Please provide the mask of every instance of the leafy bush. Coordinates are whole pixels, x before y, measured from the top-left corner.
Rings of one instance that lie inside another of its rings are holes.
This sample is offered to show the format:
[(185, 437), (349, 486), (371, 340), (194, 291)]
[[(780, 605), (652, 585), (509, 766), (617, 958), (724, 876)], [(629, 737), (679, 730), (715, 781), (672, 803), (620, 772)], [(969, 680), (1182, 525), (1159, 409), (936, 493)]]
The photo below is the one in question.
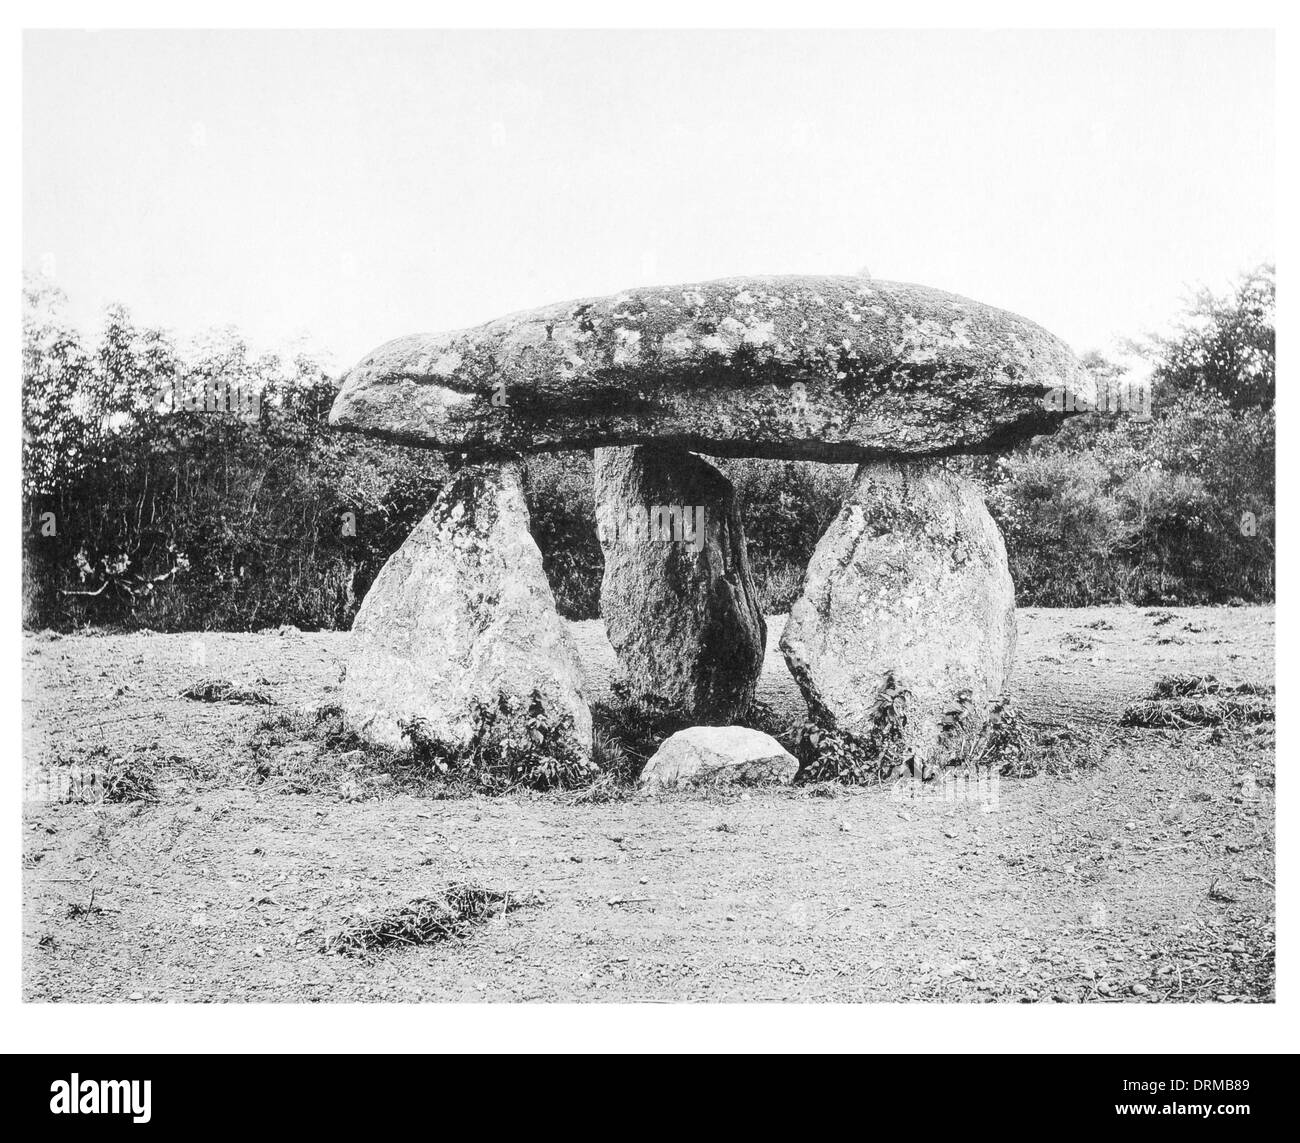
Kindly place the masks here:
[(35, 282), (26, 290), (23, 333), (25, 622), (65, 628), (90, 623), (169, 630), (220, 629), (250, 630), (288, 622), (303, 628), (347, 627), (374, 575), (426, 511), (446, 476), (445, 464), (434, 453), (374, 444), (330, 431), (326, 420), (338, 383), (311, 357), (253, 357), (239, 335), (224, 332), (184, 351), (161, 331), (137, 328), (123, 309), (110, 309), (97, 342), (88, 345), (61, 317), (62, 296)]
[(1117, 602), (1193, 604), (1272, 600), (1275, 589), (1275, 412), (1270, 406), (1235, 409), (1212, 391), (1157, 409), (1150, 423), (1091, 414), (1070, 421), (1056, 436), (1036, 439), (1005, 457), (985, 479), (988, 506), (1003, 530), (1019, 603), (1044, 606), (1082, 606)]
[(752, 574), (764, 614), (786, 614), (802, 591), (805, 569), (819, 540), (838, 514), (856, 470), (854, 465), (829, 465), (811, 462), (734, 459), (715, 462), (736, 488), (742, 513)]
[[(1263, 601), (1274, 596), (1275, 415), (1274, 410), (1274, 293), (1272, 268), (1266, 266), (1247, 274), (1227, 296), (1198, 293), (1170, 337), (1152, 338), (1138, 348), (1152, 365), (1154, 417), (1149, 422), (1092, 414), (1073, 419), (1057, 436), (1032, 443), (1013, 454), (990, 490), (990, 508), (1007, 530), (1012, 571), (1021, 601), (1038, 604)], [(1087, 362), (1104, 380), (1116, 368), (1094, 353)]]
[(911, 692), (898, 686), (892, 672), (887, 671), (874, 698), (865, 733), (855, 733), (817, 721), (805, 724), (798, 732), (795, 755), (800, 765), (795, 781), (804, 783), (837, 782), (847, 785), (862, 785), (878, 783), (900, 772), (903, 766), (912, 766), (912, 759), (902, 739), (907, 720), (906, 705)]
[(572, 716), (566, 712), (556, 717), (548, 712), (540, 692), (534, 690), (520, 730), (516, 700), (502, 693), (494, 706), (476, 700), (472, 708), (473, 727), (469, 744), (463, 748), (453, 748), (435, 738), (421, 718), (398, 724), (412, 744), (415, 761), (446, 775), (462, 778), (484, 793), (495, 794), (522, 787), (539, 790), (580, 788), (597, 778), (597, 768), (584, 755), (574, 729)]

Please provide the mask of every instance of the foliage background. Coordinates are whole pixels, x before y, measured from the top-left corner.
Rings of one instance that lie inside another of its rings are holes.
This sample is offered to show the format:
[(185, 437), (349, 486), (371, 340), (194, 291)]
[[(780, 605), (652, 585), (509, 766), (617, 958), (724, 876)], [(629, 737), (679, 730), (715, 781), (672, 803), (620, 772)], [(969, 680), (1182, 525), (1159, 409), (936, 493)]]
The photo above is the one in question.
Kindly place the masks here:
[[(339, 382), (310, 354), (254, 356), (236, 330), (222, 330), (182, 349), (166, 331), (138, 327), (123, 307), (110, 308), (96, 337), (84, 338), (63, 319), (59, 291), (35, 279), (25, 287), (23, 342), (24, 623), (66, 629), (88, 624), (160, 630), (252, 630), (289, 623), (307, 629), (347, 627), (376, 572), (428, 509), (448, 474), (439, 455), (332, 433), (325, 422)], [(1275, 279), (1270, 265), (1250, 271), (1222, 296), (1205, 291), (1192, 298), (1168, 335), (1138, 339), (1124, 348), (1152, 369), (1154, 418), (1147, 422), (1098, 412), (1075, 417), (1053, 436), (1033, 439), (1005, 457), (953, 461), (979, 481), (1004, 534), (1020, 604), (1043, 606), (1260, 602), (1274, 595)], [(721, 459), (741, 498), (753, 567), (766, 613), (782, 613), (798, 595), (805, 565), (852, 480), (853, 466)], [(597, 616), (602, 561), (595, 531), (589, 455), (560, 454), (529, 458), (524, 469), (533, 527), (561, 612), (572, 619)], [(213, 385), (258, 395), (259, 416), (183, 410)], [(1123, 371), (1105, 355), (1084, 357), (1104, 387)]]

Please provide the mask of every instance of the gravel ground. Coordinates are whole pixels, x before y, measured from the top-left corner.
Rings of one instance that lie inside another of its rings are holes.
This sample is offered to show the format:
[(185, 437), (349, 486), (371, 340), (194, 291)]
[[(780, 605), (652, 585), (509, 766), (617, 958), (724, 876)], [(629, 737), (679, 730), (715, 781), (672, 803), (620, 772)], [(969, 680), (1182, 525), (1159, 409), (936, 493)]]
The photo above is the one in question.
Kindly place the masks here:
[[(768, 1000), (903, 1000), (1139, 1003), (1254, 1002), (1273, 999), (1274, 896), (1273, 733), (1120, 729), (1118, 714), (1164, 673), (1214, 673), (1226, 681), (1273, 682), (1273, 608), (1022, 610), (1015, 698), (1032, 722), (1091, 728), (1100, 765), (937, 798), (904, 799), (891, 789), (852, 790), (828, 799), (797, 789), (657, 794), (587, 806), (560, 794), (436, 800), (381, 789), (360, 802), (235, 783), (253, 725), (272, 707), (187, 701), (177, 692), (202, 675), (238, 679), (262, 690), (281, 708), (329, 702), (346, 656), (347, 634), (31, 635), (25, 639), (25, 743), (29, 778), (101, 746), (111, 754), (141, 746), (166, 763), (157, 803), (82, 805), (31, 799), (24, 804), (24, 998), (31, 1001)], [(540, 904), (489, 922), (467, 939), (352, 958), (322, 954), (319, 942), (354, 914), (398, 905), (460, 879), (540, 897)], [(773, 618), (760, 697), (788, 718), (803, 707), (775, 647), (782, 620)], [(607, 688), (612, 655), (598, 623), (573, 624), (596, 698)]]

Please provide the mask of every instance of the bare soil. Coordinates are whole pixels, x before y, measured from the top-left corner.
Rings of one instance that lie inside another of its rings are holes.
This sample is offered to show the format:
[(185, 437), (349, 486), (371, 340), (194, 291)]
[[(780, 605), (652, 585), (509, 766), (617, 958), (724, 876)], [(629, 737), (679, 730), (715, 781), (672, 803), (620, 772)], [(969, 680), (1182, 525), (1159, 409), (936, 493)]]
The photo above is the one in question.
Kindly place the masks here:
[[(847, 790), (831, 798), (803, 788), (645, 794), (608, 804), (575, 805), (572, 793), (433, 800), (372, 783), (360, 800), (244, 783), (250, 733), (268, 711), (329, 703), (346, 657), (347, 634), (31, 635), (25, 639), (24, 998), (31, 1001), (759, 1001), (1259, 1002), (1274, 998), (1274, 743), (1271, 727), (1177, 731), (1120, 728), (1120, 712), (1166, 674), (1215, 674), (1227, 682), (1273, 683), (1273, 608), (1022, 610), (1015, 698), (1037, 725), (1086, 727), (1096, 741), (1096, 767), (996, 784), (993, 795), (907, 798), (908, 786)], [(319, 951), (322, 941), (355, 914), (396, 907), (458, 880), (540, 898), (540, 904), (496, 917), (465, 938), (349, 958)], [(110, 754), (143, 747), (163, 773), (157, 802), (63, 804), (40, 781), (101, 746)], [(788, 719), (804, 708), (775, 646), (783, 621), (773, 618), (760, 697)], [(612, 654), (598, 622), (573, 624), (597, 698), (607, 689)], [(178, 693), (206, 676), (233, 680), (275, 704), (192, 701)]]

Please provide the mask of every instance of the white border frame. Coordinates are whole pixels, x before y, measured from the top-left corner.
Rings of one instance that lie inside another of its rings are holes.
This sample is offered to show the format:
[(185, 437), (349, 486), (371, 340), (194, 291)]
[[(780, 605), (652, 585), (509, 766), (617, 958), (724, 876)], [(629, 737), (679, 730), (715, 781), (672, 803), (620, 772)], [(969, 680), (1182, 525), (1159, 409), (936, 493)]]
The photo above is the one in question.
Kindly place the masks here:
[[(20, 998), (21, 862), (21, 740), (19, 498), (20, 462), (17, 384), (11, 386), (11, 415), (0, 419), (0, 452), (9, 468), (4, 531), (8, 552), (0, 567), (11, 623), (3, 665), (6, 736), (12, 747), (3, 818), (8, 858), (0, 885), (0, 1029), (8, 1052), (494, 1052), (852, 1051), (901, 1053), (966, 1052), (1281, 1052), (1297, 1050), (1293, 911), (1288, 895), (1295, 882), (1293, 783), (1284, 774), (1277, 806), (1279, 999), (1275, 1005), (1120, 1006), (875, 1004), (869, 1005), (328, 1005), (126, 1005), (22, 1004)], [(1297, 167), (1297, 7), (1280, 3), (1106, 2), (1045, 6), (1026, 3), (882, 3), (873, 7), (810, 0), (796, 7), (752, 0), (739, 4), (670, 0), (634, 9), (631, 18), (606, 3), (498, 4), (489, 13), (477, 6), (371, 2), (361, 23), (355, 5), (236, 0), (217, 5), (153, 3), (18, 3), (3, 40), (5, 128), (10, 156), (21, 154), (22, 28), (101, 28), (110, 9), (116, 27), (360, 28), (555, 27), (1079, 28), (1250, 27), (1277, 29), (1277, 166), (1280, 203), (1300, 201)], [(1296, 258), (1295, 211), (1278, 211), (1279, 333), (1284, 373), (1297, 327), (1289, 275)], [(5, 188), (11, 226), (5, 229), (8, 266), (21, 267), (21, 167), (13, 162)], [(1295, 631), (1287, 588), (1277, 609), (1279, 691), (1290, 694), (1296, 660), (1287, 647)], [(1278, 523), (1290, 522), (1297, 450), (1280, 446)], [(1295, 732), (1285, 702), (1279, 704), (1278, 758), (1294, 759)], [(1293, 534), (1288, 523), (1278, 533), (1279, 584), (1293, 564)], [(8, 362), (19, 361), (19, 321), (5, 325)], [(1295, 399), (1283, 383), (1277, 402), (1286, 425)]]

